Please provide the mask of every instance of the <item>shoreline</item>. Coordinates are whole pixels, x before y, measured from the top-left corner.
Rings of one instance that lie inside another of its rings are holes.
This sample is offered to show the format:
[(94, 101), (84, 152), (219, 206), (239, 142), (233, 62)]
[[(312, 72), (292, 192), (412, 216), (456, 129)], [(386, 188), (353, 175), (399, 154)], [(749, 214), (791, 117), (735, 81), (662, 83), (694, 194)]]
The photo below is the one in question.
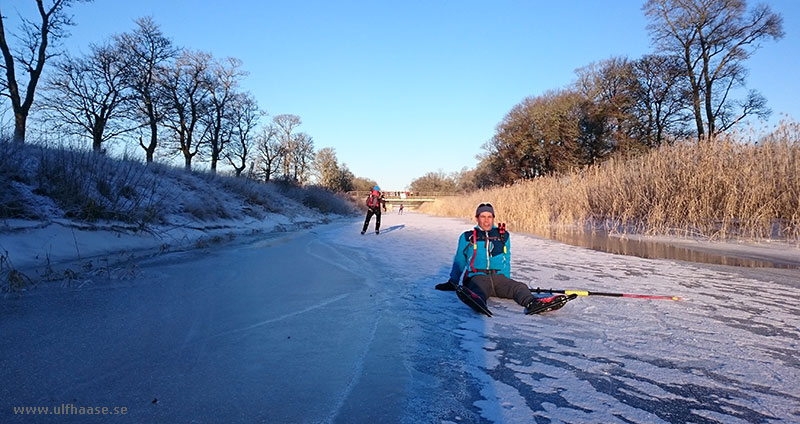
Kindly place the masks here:
[(665, 236), (648, 236), (635, 234), (620, 236), (636, 240), (650, 241), (672, 245), (715, 254), (746, 259), (765, 260), (787, 264), (795, 268), (800, 268), (800, 246), (794, 243), (782, 240), (759, 241), (755, 240), (736, 240), (714, 241), (693, 239)]
[[(623, 234), (610, 234), (601, 230), (587, 231), (579, 228), (567, 229), (562, 227), (548, 235), (540, 233), (521, 230), (509, 229), (510, 232), (521, 234), (575, 246), (616, 254), (658, 259), (674, 260), (682, 262), (750, 269), (788, 269), (800, 274), (800, 244), (784, 240), (725, 240), (715, 241), (702, 239), (663, 235)], [(648, 244), (663, 250), (660, 254), (651, 254), (635, 251)], [(474, 226), (474, 221), (455, 216), (434, 215), (423, 212), (415, 212), (439, 217), (460, 218)], [(722, 258), (723, 261), (692, 260), (686, 256), (706, 257), (711, 259)]]

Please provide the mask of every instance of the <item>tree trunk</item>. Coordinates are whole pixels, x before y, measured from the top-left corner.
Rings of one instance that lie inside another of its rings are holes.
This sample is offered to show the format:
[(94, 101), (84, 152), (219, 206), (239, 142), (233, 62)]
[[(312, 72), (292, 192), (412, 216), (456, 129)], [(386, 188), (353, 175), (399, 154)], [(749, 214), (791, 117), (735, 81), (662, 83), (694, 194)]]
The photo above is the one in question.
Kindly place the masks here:
[(100, 119), (96, 118), (92, 133), (93, 145), (93, 152), (98, 153), (101, 151), (103, 134), (104, 130), (105, 123)]
[(707, 136), (710, 141), (715, 135), (716, 130), (715, 127), (715, 116), (713, 112), (711, 95), (708, 93), (712, 93), (712, 82), (707, 80), (706, 87), (705, 106), (706, 110), (706, 114), (708, 122), (708, 131)]
[(684, 58), (687, 66), (687, 72), (690, 82), (693, 112), (695, 117), (698, 139), (701, 140), (704, 136), (704, 127), (701, 110), (700, 88), (692, 69), (691, 64), (691, 58), (688, 49)]
[(660, 147), (662, 143), (663, 133), (663, 129), (662, 125), (658, 124), (657, 125), (656, 134), (655, 147)]
[(157, 125), (154, 119), (151, 119), (150, 122), (151, 136), (149, 145), (145, 147), (146, 155), (146, 163), (152, 163), (154, 159), (154, 154), (157, 144)]
[(21, 111), (17, 110), (15, 113), (15, 126), (14, 130), (13, 141), (19, 143), (25, 143), (26, 124), (27, 116), (27, 111)]
[(701, 44), (703, 63), (701, 75), (705, 86), (704, 89), (704, 104), (706, 113), (707, 125), (708, 130), (706, 136), (709, 141), (715, 136), (715, 130), (714, 126), (715, 116), (712, 106), (712, 88), (713, 82), (709, 74), (709, 67), (710, 59), (708, 55), (706, 46), (703, 38), (701, 36)]
[(264, 182), (267, 183), (269, 182), (271, 177), (272, 171), (272, 164), (270, 160), (269, 162), (265, 163), (263, 170), (264, 170)]

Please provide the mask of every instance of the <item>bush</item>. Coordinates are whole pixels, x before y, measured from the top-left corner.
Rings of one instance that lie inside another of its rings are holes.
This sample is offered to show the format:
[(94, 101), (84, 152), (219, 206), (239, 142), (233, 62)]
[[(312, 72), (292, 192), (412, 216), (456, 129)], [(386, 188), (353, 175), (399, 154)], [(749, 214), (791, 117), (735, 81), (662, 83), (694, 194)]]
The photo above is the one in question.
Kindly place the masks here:
[(290, 198), (297, 200), (305, 206), (316, 210), (325, 214), (334, 213), (332, 214), (346, 215), (353, 214), (355, 211), (351, 203), (342, 195), (337, 194), (317, 186), (300, 187), (295, 185), (283, 183), (281, 186), (281, 193)]

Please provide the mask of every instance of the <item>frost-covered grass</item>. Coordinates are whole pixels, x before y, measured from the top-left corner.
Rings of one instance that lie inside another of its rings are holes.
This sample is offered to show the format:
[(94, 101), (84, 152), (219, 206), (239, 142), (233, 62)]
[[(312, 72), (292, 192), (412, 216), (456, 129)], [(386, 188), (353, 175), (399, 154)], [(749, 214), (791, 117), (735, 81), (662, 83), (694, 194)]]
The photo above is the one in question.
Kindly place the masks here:
[(28, 276), (14, 267), (10, 259), (7, 251), (2, 251), (0, 254), (0, 293), (4, 292), (13, 293), (20, 293), (30, 286), (34, 286), (34, 281)]
[(86, 222), (102, 220), (141, 224), (167, 223), (173, 216), (182, 216), (189, 220), (209, 221), (264, 217), (268, 213), (292, 216), (298, 214), (331, 213), (346, 215), (354, 211), (348, 200), (316, 187), (305, 187), (283, 184), (266, 184), (249, 179), (203, 172), (190, 172), (160, 164), (146, 164), (133, 160), (115, 158), (80, 149), (50, 147), (30, 144), (21, 145), (0, 141), (0, 185), (4, 188), (0, 193), (0, 218), (13, 218), (33, 220), (64, 218)]
[[(157, 163), (146, 164), (133, 160), (116, 158), (81, 149), (49, 147), (41, 144), (17, 144), (0, 140), (0, 237), (0, 293), (22, 294), (41, 281), (59, 281), (68, 287), (85, 285), (86, 276), (96, 272), (117, 273), (117, 269), (125, 270), (136, 257), (183, 248), (203, 248), (243, 236), (273, 231), (285, 231), (331, 220), (330, 215), (346, 216), (355, 213), (355, 208), (350, 199), (316, 187), (305, 187), (287, 183), (265, 183), (242, 177), (215, 175), (205, 171), (187, 172), (183, 169)], [(97, 267), (105, 260), (106, 266)]]
[(340, 196), (322, 188), (317, 186), (301, 187), (290, 184), (279, 183), (280, 193), (290, 198), (298, 200), (306, 207), (317, 210), (325, 214), (332, 214), (345, 215), (353, 212), (355, 205), (349, 197), (343, 202)]

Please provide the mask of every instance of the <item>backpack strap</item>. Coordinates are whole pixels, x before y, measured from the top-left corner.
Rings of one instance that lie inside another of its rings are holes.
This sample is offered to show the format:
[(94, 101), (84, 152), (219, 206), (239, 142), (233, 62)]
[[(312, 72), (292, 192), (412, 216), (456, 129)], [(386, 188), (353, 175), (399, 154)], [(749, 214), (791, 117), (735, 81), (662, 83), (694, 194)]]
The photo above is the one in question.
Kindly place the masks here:
[(475, 257), (477, 253), (477, 232), (474, 228), (473, 231), (473, 236), (472, 234), (471, 242), (473, 246), (473, 255), (470, 262), (470, 268), (472, 272), (476, 272), (474, 267), (474, 263)]

